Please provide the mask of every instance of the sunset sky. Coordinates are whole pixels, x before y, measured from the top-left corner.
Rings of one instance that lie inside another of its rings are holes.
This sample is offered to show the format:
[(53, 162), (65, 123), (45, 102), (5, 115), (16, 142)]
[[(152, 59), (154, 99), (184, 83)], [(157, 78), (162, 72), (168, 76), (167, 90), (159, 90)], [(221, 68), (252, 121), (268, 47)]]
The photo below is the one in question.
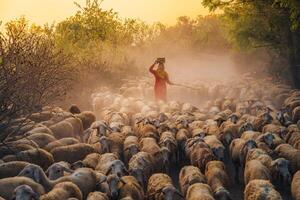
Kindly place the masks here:
[[(127, 17), (138, 18), (150, 23), (160, 21), (169, 25), (174, 23), (177, 17), (185, 15), (194, 17), (200, 14), (204, 15), (208, 13), (207, 9), (203, 8), (201, 4), (201, 0), (105, 0), (102, 4), (103, 8), (108, 9), (112, 8), (123, 18)], [(0, 0), (0, 21), (4, 22), (4, 23), (10, 20), (15, 19), (23, 15), (29, 20), (38, 24), (43, 24), (47, 22), (51, 23), (55, 21), (58, 22), (75, 13), (77, 9), (74, 4), (74, 0)], [(75, 0), (78, 4), (84, 5), (85, 0)]]

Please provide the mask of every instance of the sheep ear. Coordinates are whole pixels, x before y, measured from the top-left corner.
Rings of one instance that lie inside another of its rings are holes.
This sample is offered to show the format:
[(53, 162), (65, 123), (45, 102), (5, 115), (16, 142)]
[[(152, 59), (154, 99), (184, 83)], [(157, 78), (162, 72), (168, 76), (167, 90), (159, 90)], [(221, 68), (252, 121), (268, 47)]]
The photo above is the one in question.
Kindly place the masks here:
[(64, 171), (70, 173), (74, 173), (74, 170), (67, 168), (63, 166), (62, 166)]
[(36, 182), (39, 183), (41, 182), (41, 175), (39, 170), (37, 168), (36, 170), (35, 168), (34, 173), (33, 175)]
[(122, 182), (125, 186), (126, 182), (126, 180), (125, 182), (121, 177), (120, 182)]
[(111, 166), (106, 173), (105, 176), (106, 174), (106, 176), (110, 174), (112, 170)]

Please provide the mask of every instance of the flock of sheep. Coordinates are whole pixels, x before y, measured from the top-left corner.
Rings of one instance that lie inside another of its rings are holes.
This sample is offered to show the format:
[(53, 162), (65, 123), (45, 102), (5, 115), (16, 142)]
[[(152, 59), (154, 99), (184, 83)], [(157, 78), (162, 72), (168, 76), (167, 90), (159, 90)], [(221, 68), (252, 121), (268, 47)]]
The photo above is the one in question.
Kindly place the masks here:
[[(198, 107), (176, 101), (164, 102), (154, 102), (146, 98), (151, 86), (145, 81), (132, 81), (123, 85), (117, 94), (106, 90), (92, 95), (93, 112), (81, 110), (73, 104), (67, 112), (58, 107), (44, 107), (42, 112), (33, 114), (27, 119), (15, 119), (8, 131), (12, 133), (0, 145), (0, 199), (30, 200), (34, 199), (49, 200), (118, 200), (174, 200), (178, 199), (195, 200), (230, 200), (235, 195), (229, 192), (233, 182), (245, 185), (244, 200), (284, 200), (280, 193), (284, 190), (291, 194), (293, 200), (300, 200), (300, 92), (280, 83), (275, 83), (268, 79), (255, 79), (245, 76), (239, 80), (211, 85), (200, 85), (201, 91), (188, 91), (200, 95), (205, 95), (209, 100)], [(173, 176), (175, 166), (180, 168), (178, 186)], [(228, 174), (228, 161), (233, 163), (235, 174)], [(26, 124), (20, 128), (20, 123)], [(182, 88), (181, 93), (187, 92)]]

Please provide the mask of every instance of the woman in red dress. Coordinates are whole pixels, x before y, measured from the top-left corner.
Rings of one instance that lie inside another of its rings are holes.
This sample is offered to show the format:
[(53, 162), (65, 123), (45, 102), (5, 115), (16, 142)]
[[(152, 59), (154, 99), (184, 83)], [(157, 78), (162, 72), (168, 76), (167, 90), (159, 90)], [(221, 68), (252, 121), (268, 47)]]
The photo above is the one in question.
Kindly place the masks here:
[[(169, 83), (167, 84), (173, 85), (173, 84), (169, 79), (168, 73), (165, 70), (164, 63), (160, 62), (159, 63), (157, 59), (154, 64), (150, 66), (149, 70), (155, 77), (155, 87), (154, 85), (155, 97), (156, 101), (161, 101), (159, 100), (166, 102), (167, 100), (167, 88), (166, 84)], [(157, 64), (159, 65), (155, 71), (154, 68), (156, 65)]]

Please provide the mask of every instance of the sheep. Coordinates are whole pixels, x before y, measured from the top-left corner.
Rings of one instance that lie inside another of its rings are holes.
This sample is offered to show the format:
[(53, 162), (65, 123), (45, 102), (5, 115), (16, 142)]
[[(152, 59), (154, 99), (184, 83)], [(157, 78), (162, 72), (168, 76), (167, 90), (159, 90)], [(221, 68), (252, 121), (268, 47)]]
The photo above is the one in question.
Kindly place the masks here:
[(208, 148), (208, 149), (210, 148), (208, 144), (205, 143), (202, 137), (196, 137), (192, 138), (189, 138), (185, 143), (184, 151), (185, 151), (186, 156), (190, 157), (193, 150), (193, 149), (198, 148)]
[(73, 163), (80, 160), (84, 159), (87, 155), (95, 152), (95, 149), (90, 145), (82, 143), (77, 143), (79, 144), (73, 144), (73, 145), (57, 147), (51, 150), (51, 154), (52, 154), (55, 161), (55, 162), (64, 161), (68, 162), (69, 163)]
[(265, 133), (269, 132), (274, 133), (278, 135), (280, 135), (284, 132), (287, 131), (286, 128), (286, 127), (274, 124), (268, 124), (264, 126), (262, 132), (263, 133)]
[(246, 158), (246, 162), (250, 161), (251, 160), (259, 160), (262, 164), (268, 168), (271, 168), (272, 162), (273, 161), (271, 157), (263, 150), (258, 148), (253, 148), (255, 149), (250, 149), (247, 154)]
[(51, 150), (57, 147), (65, 146), (74, 144), (78, 144), (79, 142), (76, 138), (70, 137), (72, 138), (63, 138), (55, 141), (48, 144), (44, 147), (42, 148), (49, 152), (51, 152)]
[(75, 117), (71, 117), (67, 118), (63, 121), (69, 122), (72, 126), (74, 131), (75, 137), (81, 140), (82, 142), (83, 140), (83, 126), (82, 122), (79, 118)]
[[(265, 133), (257, 137), (255, 141), (256, 141), (257, 144), (260, 148), (260, 143), (263, 143), (267, 145), (266, 149), (267, 148), (273, 148), (274, 144), (273, 142), (274, 138), (275, 138), (273, 134), (268, 132), (269, 133)], [(264, 149), (263, 147), (262, 149)]]
[(21, 176), (27, 177), (32, 179), (43, 186), (46, 191), (48, 192), (53, 189), (54, 186), (59, 183), (68, 181), (73, 183), (78, 186), (82, 193), (84, 199), (85, 198), (86, 198), (88, 194), (96, 189), (96, 184), (105, 181), (106, 177), (102, 174), (101, 173), (97, 173), (94, 171), (88, 168), (81, 168), (76, 170), (70, 175), (62, 177), (56, 180), (49, 180), (44, 172), (39, 166), (31, 164), (32, 165), (28, 165), (17, 175), (23, 177)]
[(60, 162), (58, 162), (53, 164), (49, 167), (45, 173), (47, 174), (49, 179), (51, 180), (55, 180), (59, 178), (64, 176), (65, 174), (65, 172), (71, 173), (75, 172), (69, 168), (71, 167), (69, 163), (62, 161)]
[(231, 123), (233, 122), (227, 123), (226, 122), (222, 124), (220, 128), (220, 132), (217, 135), (218, 139), (227, 147), (229, 146), (232, 140), (239, 137), (240, 136), (238, 130), (239, 126), (237, 124)]
[(256, 138), (257, 138), (262, 134), (261, 132), (253, 131), (245, 131), (241, 136), (240, 138), (246, 140), (256, 140)]
[(271, 181), (271, 177), (269, 169), (260, 162), (261, 161), (255, 160), (251, 160), (247, 162), (245, 167), (244, 176), (245, 185), (247, 185), (251, 180), (258, 179), (267, 180)]
[(40, 195), (34, 191), (33, 191), (31, 187), (27, 185), (21, 185), (17, 187), (16, 188), (14, 191), (13, 197), (10, 199), (19, 200), (39, 200)]
[(0, 165), (0, 179), (4, 178), (13, 177), (18, 175), (20, 171), (22, 171), (24, 167), (25, 167), (30, 163), (22, 161), (13, 161), (9, 162), (5, 162), (1, 164)]
[(279, 158), (271, 162), (270, 170), (272, 179), (272, 183), (278, 186), (290, 185), (291, 181), (291, 175), (289, 171), (289, 161), (283, 158)]
[(81, 111), (77, 105), (74, 104), (70, 106), (69, 111), (70, 113), (75, 114), (80, 114), (81, 112)]
[(198, 199), (205, 200), (215, 200), (213, 196), (213, 194), (209, 185), (201, 183), (197, 183), (192, 185), (188, 188), (187, 194), (185, 199), (188, 200), (200, 200)]
[(199, 147), (201, 146), (198, 146), (194, 147), (191, 153), (190, 158), (191, 163), (193, 166), (197, 166), (201, 171), (202, 172), (204, 172), (206, 165), (209, 161), (216, 160), (216, 158), (211, 149), (207, 148)]
[(71, 182), (64, 182), (56, 184), (50, 192), (41, 196), (40, 200), (65, 200), (73, 197), (79, 200), (82, 200), (83, 198), (82, 194), (78, 186)]
[(111, 152), (116, 154), (119, 158), (121, 158), (123, 150), (123, 144), (125, 139), (123, 134), (118, 132), (114, 132), (110, 134), (109, 135), (108, 137), (111, 142), (110, 148)]
[(144, 188), (147, 186), (147, 182), (151, 175), (154, 170), (154, 162), (153, 158), (150, 153), (144, 152), (140, 152), (136, 154), (130, 159), (130, 160), (128, 164), (128, 168), (130, 175), (134, 176), (138, 181), (140, 185)]
[(116, 174), (120, 176), (127, 174), (128, 174), (128, 171), (125, 166), (123, 162), (120, 160), (118, 158), (115, 154), (111, 153), (106, 153), (102, 155), (101, 155), (99, 159), (98, 164), (96, 167), (96, 171), (98, 171), (102, 173), (107, 175), (110, 174)]
[(12, 195), (13, 197), (14, 192), (17, 187), (22, 185), (26, 185), (32, 188), (33, 191), (40, 195), (45, 194), (45, 190), (44, 190), (43, 186), (29, 178), (25, 177), (8, 177), (10, 178), (6, 178), (0, 179), (0, 197), (4, 198), (5, 199), (11, 199)]
[(178, 158), (178, 152), (177, 141), (173, 133), (171, 132), (163, 132), (160, 137), (159, 144), (162, 147), (166, 147), (171, 153), (171, 161), (172, 163), (176, 163)]
[(57, 140), (56, 139), (54, 136), (48, 134), (42, 133), (35, 133), (33, 134), (32, 134), (28, 136), (26, 136), (26, 139), (33, 141), (38, 145), (38, 147), (42, 148), (46, 146), (48, 144)]
[(107, 194), (100, 192), (92, 192), (88, 195), (87, 200), (109, 200), (108, 196), (107, 195)]
[(227, 200), (231, 199), (229, 192), (227, 189), (229, 187), (230, 181), (229, 177), (226, 171), (224, 163), (220, 161), (211, 161), (207, 163), (205, 171), (205, 176), (207, 180), (207, 184), (210, 185), (211, 188), (214, 195), (217, 199), (227, 199)]
[(75, 169), (79, 168), (86, 167), (94, 169), (97, 167), (99, 160), (101, 156), (99, 153), (92, 153), (88, 155), (81, 161), (81, 160), (76, 162), (72, 164), (72, 168)]
[(123, 150), (124, 156), (124, 160), (126, 164), (128, 164), (130, 159), (131, 159), (133, 155), (137, 154), (139, 152), (139, 148), (138, 137), (134, 136), (129, 136), (125, 138)]
[(57, 139), (60, 139), (70, 137), (75, 137), (76, 135), (74, 133), (74, 129), (71, 123), (67, 121), (61, 121), (59, 122), (54, 124), (49, 127), (49, 129), (53, 132), (53, 136)]
[(47, 169), (54, 161), (52, 154), (42, 149), (36, 148), (38, 149), (33, 149), (25, 151), (22, 151), (18, 153), (15, 155), (9, 155), (4, 157), (3, 159), (5, 162), (14, 161), (23, 161), (32, 163), (36, 164), (40, 166), (44, 169)]
[(235, 178), (238, 183), (239, 181), (239, 169), (244, 167), (245, 163), (246, 156), (249, 150), (255, 148), (257, 148), (257, 145), (255, 141), (254, 140), (250, 140), (246, 141), (242, 139), (234, 139), (230, 145), (230, 155), (234, 165), (235, 169)]
[(53, 133), (48, 127), (41, 124), (38, 124), (38, 125), (29, 131), (24, 134), (29, 135), (36, 133), (44, 133), (49, 135), (53, 135)]
[(293, 179), (291, 185), (291, 192), (293, 200), (300, 200), (300, 189), (299, 191), (300, 183), (300, 171), (299, 171), (295, 173), (293, 177)]
[[(8, 155), (10, 155), (24, 151), (34, 149), (34, 147), (38, 147), (38, 146), (34, 141), (32, 145), (26, 143), (24, 143), (19, 140), (19, 141), (11, 143), (0, 145), (0, 158), (2, 158)], [(31, 146), (33, 145), (37, 145), (35, 146)]]
[(110, 196), (113, 199), (132, 198), (130, 199), (144, 199), (144, 194), (143, 189), (139, 184), (135, 177), (131, 176), (126, 176), (120, 177), (114, 174), (107, 176), (107, 182), (109, 186)]
[(204, 142), (207, 143), (213, 152), (217, 159), (223, 161), (225, 157), (225, 148), (223, 144), (218, 140), (216, 136), (212, 135), (204, 137)]
[(173, 186), (172, 180), (168, 175), (160, 173), (155, 173), (149, 178), (147, 190), (148, 198), (148, 200), (172, 200), (176, 198), (176, 196), (181, 198), (184, 199), (184, 198), (180, 192)]
[(299, 122), (297, 121), (300, 120), (300, 106), (298, 106), (294, 108), (292, 112), (292, 119), (294, 123), (295, 123)]
[(90, 127), (93, 122), (96, 121), (96, 117), (94, 113), (89, 111), (84, 111), (78, 114), (75, 114), (75, 116), (81, 120), (83, 125), (83, 129), (85, 130)]
[(246, 187), (244, 193), (244, 199), (247, 200), (282, 200), (282, 198), (280, 194), (275, 190), (273, 185), (270, 182), (266, 180), (261, 180), (257, 179), (249, 182)]
[(207, 183), (206, 178), (197, 167), (191, 166), (185, 166), (180, 170), (179, 177), (179, 181), (180, 189), (184, 197), (185, 196), (189, 187), (190, 186), (196, 183)]
[(53, 113), (48, 111), (42, 111), (44, 112), (35, 113), (31, 114), (28, 118), (33, 121), (38, 123), (41, 122), (49, 120), (53, 117)]
[(176, 135), (176, 137), (178, 148), (179, 153), (178, 158), (178, 160), (183, 160), (185, 157), (184, 152), (186, 144), (186, 142), (190, 137), (191, 139), (191, 133), (186, 129), (179, 129)]
[(284, 158), (289, 161), (291, 169), (291, 172), (294, 173), (299, 170), (300, 170), (300, 150), (295, 149), (295, 148), (288, 144), (282, 144), (277, 147), (276, 146), (275, 153), (276, 153), (278, 157), (280, 157)]
[[(163, 164), (164, 155), (162, 153), (161, 149), (154, 138), (149, 137), (141, 139), (139, 144), (140, 146), (140, 150), (151, 154), (152, 155), (154, 159), (155, 165), (157, 168), (157, 170), (161, 170), (161, 168)], [(167, 157), (168, 159), (168, 154)]]

